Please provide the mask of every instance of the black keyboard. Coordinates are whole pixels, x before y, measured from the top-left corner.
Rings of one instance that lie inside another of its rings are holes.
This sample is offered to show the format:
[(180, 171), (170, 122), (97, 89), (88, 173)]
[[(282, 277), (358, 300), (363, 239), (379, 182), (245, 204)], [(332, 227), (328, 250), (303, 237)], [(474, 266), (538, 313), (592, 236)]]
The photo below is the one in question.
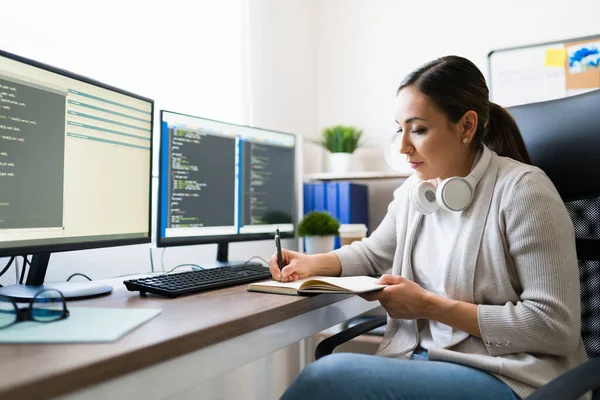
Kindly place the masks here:
[(160, 275), (144, 278), (123, 281), (126, 287), (130, 291), (139, 291), (142, 296), (147, 292), (169, 297), (175, 297), (207, 290), (222, 288), (259, 280), (267, 279), (271, 277), (268, 267), (257, 263), (244, 263), (244, 264), (220, 267), (202, 270), (198, 270), (167, 274)]

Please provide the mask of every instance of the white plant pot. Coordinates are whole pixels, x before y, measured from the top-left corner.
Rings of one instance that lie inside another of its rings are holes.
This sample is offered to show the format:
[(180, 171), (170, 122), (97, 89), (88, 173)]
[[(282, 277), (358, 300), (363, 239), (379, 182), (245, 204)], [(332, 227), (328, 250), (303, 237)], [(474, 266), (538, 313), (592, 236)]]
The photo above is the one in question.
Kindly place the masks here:
[(305, 252), (308, 254), (315, 254), (326, 253), (334, 250), (334, 242), (335, 236), (308, 236), (304, 238), (305, 246)]
[(351, 159), (352, 153), (330, 153), (330, 159), (329, 157), (330, 165), (330, 172), (337, 173), (345, 173), (350, 171)]

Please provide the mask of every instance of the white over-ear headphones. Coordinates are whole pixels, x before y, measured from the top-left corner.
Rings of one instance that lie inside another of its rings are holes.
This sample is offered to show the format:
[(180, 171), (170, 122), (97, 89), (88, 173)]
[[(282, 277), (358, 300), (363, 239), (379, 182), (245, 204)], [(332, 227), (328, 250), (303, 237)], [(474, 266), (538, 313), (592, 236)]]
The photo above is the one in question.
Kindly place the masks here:
[(423, 214), (430, 214), (435, 212), (440, 208), (450, 211), (461, 211), (466, 209), (471, 203), (474, 196), (475, 188), (487, 170), (491, 160), (491, 152), (484, 144), (483, 152), (479, 161), (475, 167), (467, 177), (451, 177), (442, 181), (437, 187), (428, 181), (422, 181), (418, 183), (411, 189), (410, 196), (413, 203), (419, 212)]

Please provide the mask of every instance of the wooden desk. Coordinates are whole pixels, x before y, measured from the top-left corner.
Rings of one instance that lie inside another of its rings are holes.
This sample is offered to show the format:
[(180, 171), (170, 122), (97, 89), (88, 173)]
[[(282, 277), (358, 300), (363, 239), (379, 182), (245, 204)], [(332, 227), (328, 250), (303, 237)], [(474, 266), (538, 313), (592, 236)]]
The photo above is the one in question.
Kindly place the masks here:
[(264, 294), (248, 292), (245, 285), (173, 299), (168, 299), (156, 296), (140, 297), (137, 292), (128, 292), (120, 279), (104, 281), (116, 288), (111, 295), (90, 300), (72, 301), (67, 305), (125, 308), (162, 308), (161, 314), (115, 342), (106, 344), (0, 345), (0, 399), (42, 399), (58, 397), (65, 400), (123, 398), (163, 399), (289, 345), (378, 306), (377, 302), (367, 302), (357, 296), (337, 295), (323, 295), (304, 297)]

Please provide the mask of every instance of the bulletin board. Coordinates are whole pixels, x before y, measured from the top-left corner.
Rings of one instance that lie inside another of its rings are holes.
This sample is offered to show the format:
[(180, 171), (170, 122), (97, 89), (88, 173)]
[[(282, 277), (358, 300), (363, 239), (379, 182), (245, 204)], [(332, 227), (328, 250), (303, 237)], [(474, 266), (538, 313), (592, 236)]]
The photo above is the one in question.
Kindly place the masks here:
[(504, 107), (555, 99), (582, 93), (600, 88), (600, 35), (558, 41), (494, 50), (488, 54), (490, 97), (492, 101)]

